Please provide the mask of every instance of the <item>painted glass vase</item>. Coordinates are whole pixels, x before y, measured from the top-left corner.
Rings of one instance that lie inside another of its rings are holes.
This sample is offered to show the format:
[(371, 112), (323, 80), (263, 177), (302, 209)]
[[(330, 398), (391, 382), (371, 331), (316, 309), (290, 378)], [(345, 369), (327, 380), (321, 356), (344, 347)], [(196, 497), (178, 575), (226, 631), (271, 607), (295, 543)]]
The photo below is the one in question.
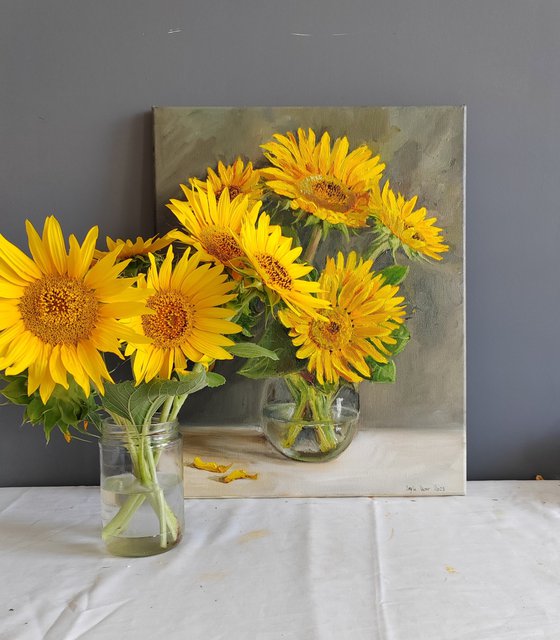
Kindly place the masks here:
[(108, 551), (114, 555), (135, 557), (152, 555), (165, 552), (180, 542), (184, 526), (182, 443), (177, 421), (139, 425), (127, 423), (118, 424), (110, 420), (104, 420), (100, 442), (100, 468), (102, 536)]
[(337, 457), (349, 446), (358, 428), (359, 410), (359, 394), (356, 386), (348, 383), (325, 386), (320, 386), (308, 379), (306, 373), (294, 373), (281, 378), (272, 378), (267, 381), (262, 412), (262, 428), (266, 437), (273, 447), (286, 457), (305, 462), (323, 462)]

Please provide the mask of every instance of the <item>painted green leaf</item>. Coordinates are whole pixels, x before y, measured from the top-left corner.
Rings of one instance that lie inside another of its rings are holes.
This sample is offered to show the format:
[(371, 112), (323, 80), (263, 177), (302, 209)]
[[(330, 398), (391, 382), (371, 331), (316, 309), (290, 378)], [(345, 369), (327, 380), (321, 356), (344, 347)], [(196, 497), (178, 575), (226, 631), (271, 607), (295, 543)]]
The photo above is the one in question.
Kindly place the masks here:
[(246, 377), (254, 379), (262, 379), (272, 377), (276, 377), (299, 371), (304, 367), (306, 361), (297, 359), (295, 355), (295, 349), (284, 327), (280, 324), (278, 320), (274, 320), (268, 326), (262, 338), (259, 343), (260, 346), (276, 354), (277, 359), (273, 360), (267, 357), (254, 358), (243, 365), (237, 372)]
[(392, 332), (391, 336), (398, 341), (397, 342), (396, 345), (388, 345), (392, 355), (393, 356), (401, 352), (405, 347), (409, 341), (411, 336), (409, 331), (407, 327), (403, 324), (396, 329)]
[(386, 284), (393, 285), (397, 285), (401, 283), (406, 277), (409, 271), (409, 267), (400, 265), (392, 265), (385, 268), (379, 272), (384, 278)]
[(396, 367), (394, 362), (391, 360), (386, 364), (382, 364), (374, 362), (373, 364), (369, 363), (372, 374), (371, 375), (370, 381), (380, 383), (394, 383), (396, 379)]
[(273, 351), (255, 343), (238, 343), (225, 349), (235, 356), (249, 359), (262, 357), (274, 360), (278, 360), (278, 355)]

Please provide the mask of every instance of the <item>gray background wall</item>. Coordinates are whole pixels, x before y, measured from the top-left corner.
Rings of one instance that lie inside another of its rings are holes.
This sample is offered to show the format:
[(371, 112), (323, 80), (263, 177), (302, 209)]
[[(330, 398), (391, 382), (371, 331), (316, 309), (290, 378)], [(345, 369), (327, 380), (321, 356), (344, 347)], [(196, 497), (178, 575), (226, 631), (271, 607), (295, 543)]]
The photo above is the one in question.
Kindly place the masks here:
[[(560, 478), (560, 343), (556, 337), (560, 309), (557, 247), (560, 240), (558, 189), (560, 174), (560, 4), (555, 0), (392, 0), (386, 3), (361, 0), (204, 0), (115, 1), (58, 0), (0, 0), (0, 231), (10, 240), (24, 247), (24, 218), (39, 226), (47, 214), (56, 213), (66, 232), (81, 235), (94, 223), (114, 238), (154, 232), (151, 119), (151, 105), (393, 105), (468, 104), (467, 169), (468, 474), (470, 479), (526, 479), (539, 473), (548, 478)], [(19, 427), (20, 413), (15, 407), (0, 407), (0, 485), (97, 483), (97, 447), (55, 438), (46, 448), (40, 428)]]

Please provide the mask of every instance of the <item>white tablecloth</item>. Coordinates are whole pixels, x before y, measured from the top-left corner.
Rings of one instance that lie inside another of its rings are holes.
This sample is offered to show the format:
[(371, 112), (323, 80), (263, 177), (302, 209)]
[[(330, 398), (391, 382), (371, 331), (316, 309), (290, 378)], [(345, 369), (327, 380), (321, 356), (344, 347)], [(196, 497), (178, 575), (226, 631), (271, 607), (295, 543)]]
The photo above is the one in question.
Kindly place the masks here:
[(503, 640), (560, 639), (560, 481), (469, 483), (466, 497), (186, 500), (186, 537), (174, 551), (142, 560), (108, 556), (100, 540), (98, 488), (0, 488), (0, 639), (5, 640), (222, 640)]

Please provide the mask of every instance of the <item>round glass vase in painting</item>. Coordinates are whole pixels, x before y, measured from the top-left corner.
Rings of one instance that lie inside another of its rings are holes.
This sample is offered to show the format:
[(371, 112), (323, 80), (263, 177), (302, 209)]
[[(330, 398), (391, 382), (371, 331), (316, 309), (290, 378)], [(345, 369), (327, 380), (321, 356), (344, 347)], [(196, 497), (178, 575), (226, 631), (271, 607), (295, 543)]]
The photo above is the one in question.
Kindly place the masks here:
[(338, 385), (320, 386), (310, 381), (305, 373), (295, 373), (279, 378), (267, 379), (261, 418), (262, 428), (267, 439), (275, 449), (288, 458), (306, 462), (324, 462), (339, 456), (350, 444), (358, 428), (359, 412), (359, 394), (355, 385), (344, 383)]
[(184, 515), (182, 441), (177, 421), (139, 425), (124, 422), (119, 424), (107, 418), (103, 421), (100, 443), (100, 470), (102, 537), (109, 552), (117, 556), (140, 557), (163, 553), (177, 545), (181, 539), (184, 526)]

